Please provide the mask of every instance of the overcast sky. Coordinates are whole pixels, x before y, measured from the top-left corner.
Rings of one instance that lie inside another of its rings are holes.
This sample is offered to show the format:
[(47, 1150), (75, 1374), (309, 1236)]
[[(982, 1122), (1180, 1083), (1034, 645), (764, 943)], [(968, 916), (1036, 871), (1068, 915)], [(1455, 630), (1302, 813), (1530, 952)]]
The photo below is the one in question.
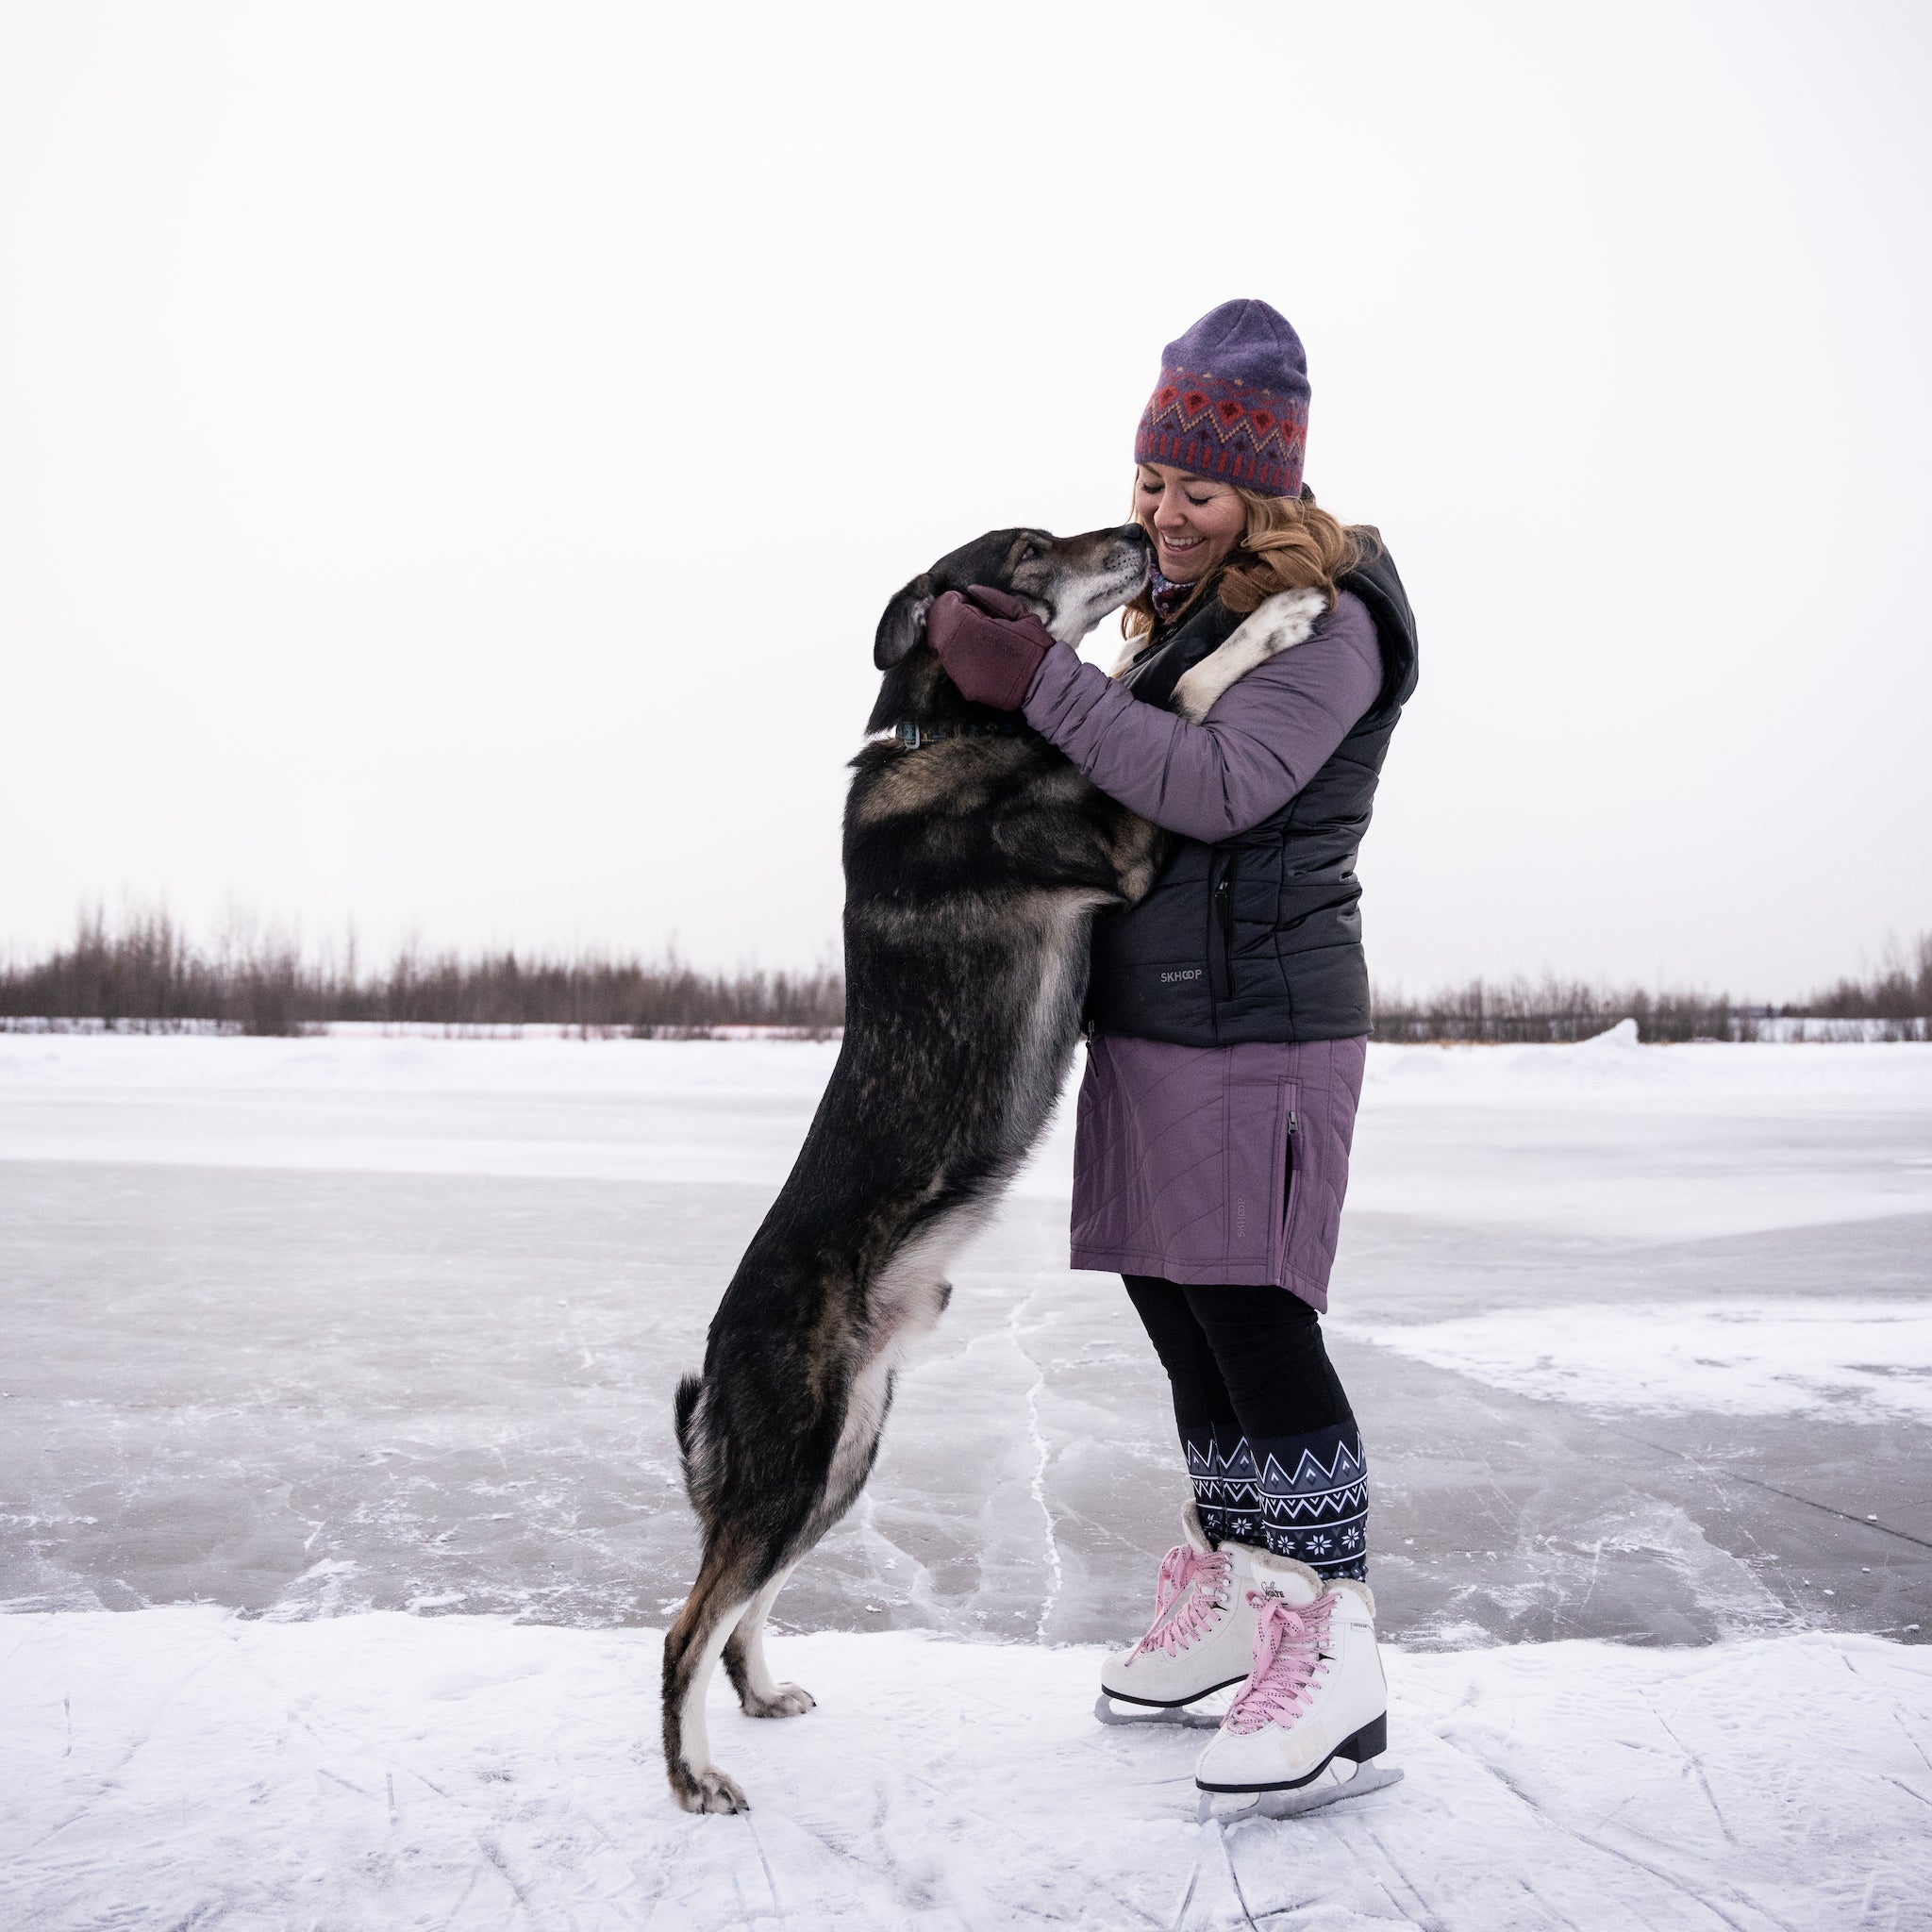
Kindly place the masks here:
[(837, 941), (839, 806), (873, 691), (869, 641), (885, 598), (933, 557), (994, 524), (1088, 528), (1124, 515), (1133, 429), (1167, 340), (1230, 295), (1273, 301), (1304, 335), (1314, 386), (1307, 476), (1327, 507), (1382, 527), (1418, 610), (1424, 666), (1361, 858), (1372, 968), (1385, 985), (1551, 968), (1790, 995), (1932, 919), (1925, 532), (1932, 498), (1932, 324), (1927, 243), (1932, 11), (1922, 6), (834, 6), (0, 4), (0, 945), (59, 936), (83, 899), (162, 901), (205, 931), (232, 905), (366, 942), (680, 945), (701, 961), (809, 962)]

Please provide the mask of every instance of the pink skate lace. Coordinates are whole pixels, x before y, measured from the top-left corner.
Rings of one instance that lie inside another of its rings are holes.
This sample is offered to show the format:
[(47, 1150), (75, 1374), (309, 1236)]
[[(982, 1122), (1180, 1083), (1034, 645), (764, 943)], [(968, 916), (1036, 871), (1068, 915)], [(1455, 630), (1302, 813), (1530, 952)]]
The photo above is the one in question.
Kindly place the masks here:
[[(1133, 1652), (1134, 1657), (1159, 1649), (1171, 1657), (1188, 1646), (1209, 1627), (1208, 1618), (1230, 1570), (1230, 1557), (1219, 1551), (1200, 1552), (1188, 1545), (1172, 1547), (1162, 1560), (1157, 1582), (1157, 1606), (1153, 1623)], [(1189, 1599), (1169, 1622), (1167, 1613), (1184, 1592), (1191, 1592)]]
[(1274, 1723), (1289, 1727), (1312, 1702), (1311, 1681), (1327, 1667), (1319, 1651), (1327, 1635), (1334, 1599), (1326, 1593), (1311, 1605), (1296, 1610), (1278, 1598), (1250, 1591), (1247, 1600), (1258, 1607), (1251, 1674), (1223, 1720), (1224, 1727), (1248, 1735)]

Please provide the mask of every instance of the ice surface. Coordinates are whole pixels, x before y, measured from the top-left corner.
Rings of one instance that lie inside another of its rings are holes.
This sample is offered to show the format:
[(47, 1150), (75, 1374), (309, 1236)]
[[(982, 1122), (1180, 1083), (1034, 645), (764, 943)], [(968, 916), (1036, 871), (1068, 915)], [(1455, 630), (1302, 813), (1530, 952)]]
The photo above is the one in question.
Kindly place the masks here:
[[(714, 1300), (792, 1157), (837, 1049), (821, 1043), (0, 1036), (0, 1601), (75, 1609), (210, 1600), (248, 1610), (433, 1607), (590, 1624), (658, 1619), (688, 1584), (694, 1548), (668, 1426), (671, 1388), (698, 1358)], [(1586, 1636), (1686, 1641), (1807, 1625), (1910, 1634), (1932, 1596), (1924, 1312), (1932, 1282), (1932, 1054), (1913, 1045), (1639, 1048), (1614, 1038), (1572, 1048), (1374, 1050), (1329, 1328), (1372, 1450), (1376, 1574), (1388, 1627), (1411, 1642)], [(1016, 1196), (957, 1272), (958, 1294), (934, 1344), (904, 1379), (879, 1471), (861, 1507), (790, 1585), (777, 1612), (787, 1624), (1108, 1641), (1168, 1539), (1181, 1493), (1162, 1382), (1114, 1280), (1064, 1268), (1071, 1124), (1066, 1108)]]
[(0, 1627), (0, 1807), (9, 1856), (0, 1867), (0, 1922), (11, 1926), (218, 1926), (237, 1932), (405, 1932), (405, 1928), (920, 1927), (935, 1932), (1050, 1924), (1070, 1928), (1427, 1925), (1441, 1932), (1682, 1932), (1923, 1928), (1932, 1890), (1932, 1654), (1864, 1637), (1799, 1636), (1662, 1651), (1584, 1642), (1390, 1657), (1396, 1787), (1292, 1822), (1196, 1825), (1191, 1774), (1202, 1733), (1103, 1729), (1089, 1712), (1100, 1652), (826, 1633), (777, 1640), (774, 1661), (821, 1700), (803, 1719), (758, 1723), (714, 1699), (714, 1744), (753, 1798), (748, 1816), (691, 1819), (674, 1808), (655, 1757), (658, 1637), (646, 1630), (591, 1632), (388, 1614), (280, 1624), (206, 1609), (19, 1618)]
[[(1091, 1726), (1091, 1656), (1064, 1649), (1133, 1633), (1183, 1494), (1162, 1380), (1114, 1280), (1064, 1267), (1071, 1122), (1063, 1115), (1013, 1198), (956, 1272), (957, 1296), (931, 1347), (905, 1376), (871, 1490), (778, 1600), (779, 1645), (829, 1704), (794, 1726), (720, 1723), (727, 1760), (766, 1802), (748, 1825), (670, 1815), (655, 1761), (653, 1636), (690, 1581), (695, 1543), (675, 1478), (669, 1396), (808, 1123), (836, 1048), (812, 1043), (0, 1037), (0, 1689), (27, 1710), (0, 1771), (26, 1787), (0, 1836), (21, 1923), (149, 1924), (263, 1924), (826, 1923), (1238, 1924), (1306, 1896), (1312, 1924), (1906, 1925), (1928, 1794), (1923, 1640), (1932, 1620), (1932, 1048), (1878, 1045), (1374, 1050), (1328, 1329), (1371, 1448), (1373, 1579), (1395, 1641), (1402, 1787), (1309, 1821), (1201, 1837), (1187, 1819), (1188, 1748)], [(85, 1723), (47, 1771), (54, 1685)]]

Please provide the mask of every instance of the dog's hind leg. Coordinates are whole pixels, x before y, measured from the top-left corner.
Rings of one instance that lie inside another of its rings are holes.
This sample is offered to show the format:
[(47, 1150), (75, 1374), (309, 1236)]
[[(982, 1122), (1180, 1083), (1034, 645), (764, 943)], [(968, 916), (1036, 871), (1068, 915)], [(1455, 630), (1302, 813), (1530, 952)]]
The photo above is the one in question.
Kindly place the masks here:
[(760, 1589), (727, 1638), (723, 1653), (724, 1664), (745, 1714), (759, 1718), (777, 1718), (801, 1714), (814, 1707), (815, 1699), (797, 1684), (775, 1682), (764, 1654), (764, 1628), (769, 1610), (794, 1566), (789, 1564)]
[(667, 1774), (675, 1798), (685, 1810), (696, 1812), (738, 1812), (750, 1808), (742, 1790), (711, 1762), (705, 1707), (706, 1694), (718, 1659), (746, 1609), (763, 1591), (748, 1554), (741, 1548), (727, 1553), (715, 1544), (708, 1548), (694, 1587), (665, 1640), (663, 1657), (663, 1737)]

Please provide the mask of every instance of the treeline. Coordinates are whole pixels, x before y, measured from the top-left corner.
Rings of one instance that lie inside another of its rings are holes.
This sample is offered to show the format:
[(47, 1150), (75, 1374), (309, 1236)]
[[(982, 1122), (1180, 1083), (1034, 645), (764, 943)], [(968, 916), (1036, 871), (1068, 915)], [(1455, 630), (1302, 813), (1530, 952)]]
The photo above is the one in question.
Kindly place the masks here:
[[(656, 959), (587, 952), (571, 958), (508, 951), (470, 955), (403, 948), (382, 967), (362, 971), (353, 950), (312, 957), (288, 937), (242, 931), (208, 947), (195, 943), (162, 911), (129, 914), (112, 928), (97, 910), (81, 917), (72, 942), (38, 959), (0, 967), (0, 1022), (28, 1020), (158, 1028), (205, 1025), (274, 1036), (338, 1021), (490, 1027), (544, 1024), (645, 1035), (692, 1034), (722, 1026), (773, 1026), (819, 1035), (843, 1024), (843, 975), (829, 964), (805, 972), (699, 972), (670, 952)], [(1886, 1022), (1889, 1038), (1924, 1037), (1932, 1011), (1932, 932), (1907, 946), (1890, 945), (1874, 970), (1783, 1007), (1739, 1005), (1726, 993), (1623, 986), (1557, 978), (1470, 981), (1419, 998), (1376, 989), (1372, 1037), (1383, 1041), (1562, 1042), (1587, 1039), (1629, 1017), (1645, 1041), (1779, 1038), (1798, 1020)]]
[(1389, 1042), (1465, 1041), (1517, 1043), (1586, 1040), (1628, 1017), (1644, 1041), (1747, 1041), (1793, 1037), (1790, 1023), (1807, 1020), (1885, 1022), (1875, 1037), (1924, 1038), (1932, 1016), (1932, 933), (1925, 933), (1907, 947), (1889, 942), (1876, 968), (1862, 977), (1847, 977), (1802, 1000), (1778, 1006), (1739, 1003), (1728, 993), (1688, 989), (1661, 990), (1557, 978), (1471, 981), (1415, 999), (1377, 988), (1373, 998), (1373, 1038)]
[(1932, 1017), (1932, 932), (1926, 932), (1907, 947), (1889, 941), (1876, 970), (1867, 977), (1842, 979), (1815, 997), (1802, 1011), (1818, 1017), (1907, 1019)]
[(44, 958), (0, 970), (0, 1019), (90, 1021), (158, 1028), (206, 1024), (256, 1035), (289, 1035), (329, 1022), (421, 1023), (456, 1026), (546, 1024), (652, 1034), (696, 1032), (719, 1025), (762, 1025), (822, 1033), (842, 1024), (843, 984), (838, 970), (701, 972), (669, 953), (655, 960), (589, 952), (569, 958), (508, 951), (468, 956), (404, 948), (378, 970), (361, 971), (352, 946), (340, 957), (312, 957), (284, 935), (242, 934), (208, 948), (194, 943), (164, 912), (131, 914), (112, 929), (98, 912), (82, 916), (72, 943)]
[(1567, 1042), (1590, 1038), (1629, 1017), (1637, 1022), (1640, 1039), (1649, 1042), (1737, 1038), (1734, 1011), (1729, 997), (1690, 991), (1652, 991), (1544, 977), (1541, 981), (1476, 979), (1415, 999), (1375, 989), (1372, 1001), (1374, 1040), (1394, 1043), (1461, 1041), (1502, 1043)]

